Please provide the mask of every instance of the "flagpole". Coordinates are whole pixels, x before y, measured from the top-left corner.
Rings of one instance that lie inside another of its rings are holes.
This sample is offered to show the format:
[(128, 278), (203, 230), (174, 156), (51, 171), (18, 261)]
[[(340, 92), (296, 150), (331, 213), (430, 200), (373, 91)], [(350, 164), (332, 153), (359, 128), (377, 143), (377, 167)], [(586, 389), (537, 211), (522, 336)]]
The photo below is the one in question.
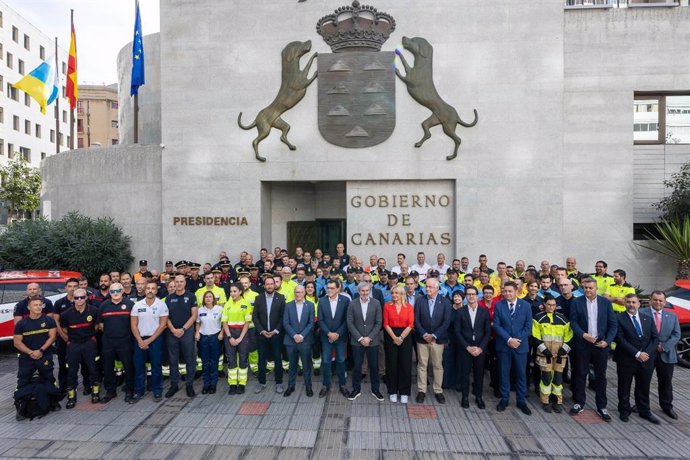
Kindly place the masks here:
[[(60, 92), (60, 88), (58, 88), (58, 96), (55, 101), (56, 101), (55, 110), (56, 132), (55, 145), (56, 143), (56, 153), (60, 153), (60, 138), (59, 115), (59, 106)], [(55, 72), (59, 72), (58, 59), (58, 39), (59, 38), (55, 37)]]
[[(69, 147), (70, 149), (74, 149), (74, 108), (72, 108), (70, 103), (70, 143)], [(71, 22), (70, 35), (74, 29), (74, 25), (73, 18), (74, 11), (75, 10), (71, 9)], [(75, 84), (78, 82), (74, 82)], [(69, 79), (69, 74), (68, 77)]]
[(133, 123), (134, 127), (133, 136), (133, 143), (136, 144), (138, 143), (138, 113), (139, 109), (138, 104), (138, 93), (134, 95), (133, 116)]

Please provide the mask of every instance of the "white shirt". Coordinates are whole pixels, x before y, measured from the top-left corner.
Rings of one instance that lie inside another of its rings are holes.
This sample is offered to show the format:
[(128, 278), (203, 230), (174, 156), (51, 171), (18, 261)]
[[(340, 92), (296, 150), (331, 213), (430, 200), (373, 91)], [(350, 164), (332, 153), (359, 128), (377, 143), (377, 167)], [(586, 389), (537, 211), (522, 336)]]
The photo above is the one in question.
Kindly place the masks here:
[(392, 267), (390, 271), (394, 273), (399, 274), (401, 273), (401, 270), (399, 265), (395, 265), (397, 266)]
[(432, 267), (426, 263), (422, 264), (424, 265), (414, 264), (414, 265), (410, 267), (410, 272), (412, 271), (416, 271), (419, 275), (419, 277), (420, 281), (424, 281), (426, 279), (428, 270)]
[(598, 305), (596, 297), (591, 302), (587, 297), (586, 300), (588, 315), (588, 334), (596, 338), (598, 334), (597, 319), (598, 321)]
[(468, 305), (468, 312), (471, 320), (471, 324), (472, 328), (474, 328), (477, 311), (478, 306), (473, 308)]
[(219, 305), (215, 305), (210, 309), (205, 306), (199, 307), (198, 314), (197, 323), (200, 324), (200, 334), (205, 335), (217, 335), (221, 329), (221, 319), (223, 311), (223, 307)]
[(298, 323), (301, 322), (301, 318), (303, 310), (304, 304), (304, 302), (301, 303), (295, 302), (296, 308)]
[(131, 316), (139, 317), (137, 325), (139, 333), (141, 337), (150, 337), (155, 333), (159, 326), (159, 321), (160, 317), (165, 317), (169, 316), (169, 311), (167, 305), (162, 300), (155, 298), (152, 305), (148, 305), (146, 302), (146, 298), (136, 302), (131, 311)]
[(271, 332), (270, 323), (270, 318), (271, 310), (275, 292), (271, 294), (265, 293), (264, 293), (266, 301), (267, 311), (267, 330)]
[(338, 299), (337, 295), (333, 301), (329, 296), (329, 300), (332, 316), (333, 319), (335, 317), (338, 300)]
[(451, 267), (449, 265), (445, 264), (442, 266), (438, 266), (440, 265), (436, 264), (432, 266), (433, 269), (438, 271), (441, 276), (444, 276), (449, 268)]
[(366, 319), (368, 308), (369, 298), (364, 299), (360, 297), (360, 301), (361, 305), (362, 313), (364, 321), (366, 321)]

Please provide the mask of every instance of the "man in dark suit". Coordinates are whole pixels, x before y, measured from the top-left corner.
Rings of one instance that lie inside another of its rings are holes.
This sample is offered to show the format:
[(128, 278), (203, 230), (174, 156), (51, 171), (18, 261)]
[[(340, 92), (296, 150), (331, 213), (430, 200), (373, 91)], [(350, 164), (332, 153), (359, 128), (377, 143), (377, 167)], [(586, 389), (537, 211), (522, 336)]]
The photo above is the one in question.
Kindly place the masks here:
[(415, 328), (415, 337), (417, 345), (417, 391), (416, 402), (420, 404), (424, 402), (427, 388), (427, 367), (430, 360), (433, 370), (433, 390), (437, 401), (441, 404), (445, 403), (442, 386), (443, 378), (443, 350), (449, 339), (448, 334), (451, 318), (451, 304), (446, 297), (439, 295), (439, 283), (437, 278), (429, 278), (427, 282), (426, 289), (427, 295), (417, 299), (414, 306)]
[(320, 399), (325, 397), (330, 390), (331, 378), (332, 354), (335, 349), (336, 370), (341, 394), (348, 398), (349, 394), (346, 388), (345, 361), (345, 353), (347, 341), (347, 312), (350, 301), (346, 296), (339, 294), (340, 286), (340, 280), (335, 279), (327, 281), (327, 295), (321, 298), (318, 303), (318, 313), (323, 361), (322, 365), (323, 371), (323, 386), (319, 394)]
[(285, 334), (283, 341), (287, 349), (289, 358), (288, 387), (282, 396), (287, 397), (294, 393), (298, 366), (298, 359), (301, 359), (305, 385), (305, 393), (307, 397), (313, 396), (311, 376), (311, 348), (312, 348), (315, 306), (312, 302), (305, 300), (305, 286), (297, 285), (294, 289), (295, 299), (286, 304), (283, 319), (283, 326)]
[(459, 346), (458, 355), (458, 367), (460, 371), (460, 384), (462, 395), (461, 405), (464, 409), (469, 407), (469, 388), (470, 372), (473, 372), (473, 394), (475, 395), (477, 407), (482, 410), (486, 407), (483, 398), (483, 386), (485, 358), (491, 334), (491, 321), (488, 309), (478, 306), (478, 291), (475, 286), (471, 286), (466, 289), (467, 306), (459, 309), (454, 326), (454, 335)]
[(531, 307), (526, 301), (517, 298), (517, 285), (510, 281), (504, 284), (504, 298), (496, 303), (494, 311), (494, 330), (497, 336), (496, 341), (496, 348), (499, 366), (501, 399), (496, 407), (499, 412), (504, 411), (509, 403), (510, 395), (511, 373), (512, 368), (516, 378), (515, 386), (517, 406), (524, 414), (531, 415), (531, 411), (526, 403), (527, 382), (526, 377), (527, 362), (529, 351), (529, 339), (532, 328), (532, 312)]
[(283, 330), (283, 314), (285, 306), (285, 297), (279, 293), (275, 292), (275, 281), (269, 272), (264, 278), (263, 293), (258, 295), (255, 299), (253, 314), (253, 322), (255, 326), (259, 359), (258, 364), (259, 369), (258, 376), (259, 385), (254, 393), (259, 393), (265, 390), (266, 384), (267, 361), (269, 357), (275, 362), (275, 371), (276, 392), (281, 394), (284, 390), (282, 385), (283, 377), (283, 370), (281, 364), (281, 349)]
[(615, 339), (618, 326), (618, 322), (610, 302), (604, 297), (597, 294), (597, 281), (591, 278), (584, 278), (581, 283), (585, 295), (576, 299), (571, 305), (571, 312), (570, 321), (573, 334), (572, 346), (576, 359), (573, 366), (573, 396), (574, 404), (570, 411), (573, 416), (583, 412), (586, 399), (585, 389), (587, 377), (591, 363), (594, 371), (597, 414), (608, 423), (611, 419), (607, 409), (606, 385), (606, 375), (607, 363), (610, 343)]
[(631, 411), (630, 400), (631, 385), (634, 377), (635, 383), (635, 402), (640, 416), (655, 424), (660, 424), (659, 419), (651, 413), (649, 401), (651, 379), (653, 374), (658, 342), (658, 332), (650, 315), (639, 315), (639, 298), (634, 294), (629, 294), (624, 298), (626, 311), (618, 315), (618, 328), (616, 338), (616, 348), (614, 354), (614, 360), (617, 364), (618, 388), (618, 408), (620, 419), (624, 422), (628, 422)]
[(666, 297), (664, 291), (655, 291), (651, 293), (650, 302), (651, 308), (640, 309), (640, 314), (650, 315), (659, 335), (659, 342), (654, 366), (657, 372), (659, 401), (660, 406), (666, 415), (673, 419), (679, 418), (673, 408), (673, 389), (672, 382), (674, 369), (677, 359), (676, 346), (681, 337), (681, 331), (678, 319), (676, 315), (664, 307), (666, 303)]
[(380, 402), (385, 400), (379, 390), (378, 359), (378, 347), (382, 326), (382, 307), (378, 301), (370, 297), (371, 287), (370, 283), (359, 283), (358, 288), (359, 297), (351, 302), (347, 309), (346, 320), (348, 329), (350, 333), (350, 342), (352, 349), (354, 365), (352, 371), (353, 390), (347, 398), (353, 402), (361, 393), (361, 380), (362, 362), (365, 354), (368, 360), (372, 395)]

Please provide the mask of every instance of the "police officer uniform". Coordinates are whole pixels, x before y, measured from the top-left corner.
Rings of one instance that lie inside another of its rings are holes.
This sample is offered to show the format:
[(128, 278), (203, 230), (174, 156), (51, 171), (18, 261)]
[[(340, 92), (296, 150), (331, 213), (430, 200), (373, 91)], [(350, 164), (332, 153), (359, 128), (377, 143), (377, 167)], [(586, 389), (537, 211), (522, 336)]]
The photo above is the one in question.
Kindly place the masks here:
[(199, 336), (198, 348), (202, 363), (203, 388), (202, 394), (215, 394), (218, 380), (217, 364), (220, 356), (220, 341), (218, 337), (221, 331), (221, 320), (223, 312), (223, 307), (217, 304), (210, 308), (202, 304), (200, 308), (197, 320)]
[(55, 381), (53, 373), (53, 359), (52, 355), (53, 351), (51, 346), (45, 346), (46, 341), (49, 340), (50, 330), (56, 328), (56, 324), (53, 319), (45, 315), (41, 315), (38, 319), (32, 319), (29, 317), (22, 318), (14, 327), (14, 335), (22, 336), (22, 342), (31, 350), (41, 350), (43, 355), (40, 359), (35, 360), (26, 354), (19, 354), (18, 361), (18, 379), (17, 388), (20, 389), (31, 383), (34, 373), (38, 372), (40, 383), (49, 383), (54, 385)]
[(100, 389), (98, 382), (96, 366), (98, 358), (98, 349), (96, 341), (96, 329), (98, 310), (92, 306), (87, 304), (81, 313), (74, 306), (60, 315), (60, 326), (67, 331), (68, 339), (66, 354), (68, 374), (67, 379), (67, 391), (68, 401), (66, 406), (69, 410), (76, 405), (76, 389), (78, 381), (77, 376), (81, 362), (87, 369), (91, 384), (91, 400), (93, 404), (100, 401), (99, 393)]
[(190, 275), (187, 278), (187, 282), (186, 286), (189, 291), (194, 293), (198, 290), (204, 287), (205, 283), (203, 277), (199, 276), (199, 271), (202, 264), (191, 262), (190, 261), (189, 266), (192, 271)]
[(125, 402), (131, 401), (134, 391), (133, 342), (130, 319), (133, 303), (128, 299), (123, 298), (120, 303), (116, 303), (111, 300), (107, 300), (102, 304), (98, 314), (98, 323), (102, 325), (103, 332), (102, 345), (103, 384), (106, 392), (103, 402), (106, 403), (115, 397), (117, 384), (115, 366), (115, 360), (120, 361), (124, 370), (125, 384)]
[[(183, 335), (179, 338), (174, 336), (169, 329), (165, 332), (166, 336), (166, 343), (169, 357), (170, 373), (170, 390), (166, 393), (166, 397), (170, 397), (177, 391), (180, 378), (180, 369), (178, 366), (181, 352), (185, 364), (187, 393), (190, 397), (194, 395), (193, 383), (196, 367), (196, 360), (194, 334), (194, 327), (192, 326), (185, 330)], [(192, 308), (196, 307), (196, 297), (186, 289), (183, 294), (179, 295), (174, 292), (169, 294), (166, 298), (165, 302), (168, 308), (169, 314), (169, 322), (174, 328), (178, 329), (182, 328), (192, 315)]]

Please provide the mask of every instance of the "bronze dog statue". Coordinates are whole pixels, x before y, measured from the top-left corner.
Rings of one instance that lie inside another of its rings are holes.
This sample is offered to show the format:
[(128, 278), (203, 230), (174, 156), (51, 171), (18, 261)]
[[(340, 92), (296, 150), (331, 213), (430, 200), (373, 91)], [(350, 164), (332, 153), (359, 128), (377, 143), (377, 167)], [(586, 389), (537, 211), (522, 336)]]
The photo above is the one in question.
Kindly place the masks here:
[(259, 112), (252, 124), (245, 126), (241, 123), (242, 112), (240, 112), (237, 120), (239, 127), (245, 130), (249, 130), (256, 127), (259, 135), (253, 140), (252, 144), (257, 161), (267, 161), (259, 155), (258, 144), (269, 135), (272, 127), (282, 131), (280, 140), (288, 146), (291, 151), (297, 148), (286, 139), (291, 126), (281, 118), (282, 114), (296, 105), (306, 95), (306, 89), (314, 80), (317, 76), (316, 71), (310, 79), (308, 73), (317, 53), (313, 54), (302, 71), (299, 66), (300, 58), (311, 50), (311, 41), (302, 42), (297, 41), (287, 44), (281, 53), (282, 63), (281, 86), (273, 102)]
[(419, 37), (403, 37), (402, 41), (403, 47), (414, 56), (414, 67), (410, 66), (400, 50), (395, 51), (400, 58), (406, 74), (404, 77), (396, 67), (395, 73), (406, 84), (408, 92), (413, 99), (430, 110), (433, 114), (421, 123), (424, 133), (421, 140), (415, 143), (415, 147), (420, 147), (425, 141), (431, 137), (430, 128), (440, 124), (445, 134), (454, 140), (455, 146), (453, 154), (446, 157), (448, 161), (454, 159), (457, 155), (461, 140), (455, 132), (457, 124), (467, 127), (475, 126), (478, 120), (478, 114), (474, 108), (474, 121), (470, 123), (464, 122), (459, 116), (455, 108), (445, 102), (438, 93), (433, 82), (432, 66), (433, 62), (433, 48), (426, 39)]

